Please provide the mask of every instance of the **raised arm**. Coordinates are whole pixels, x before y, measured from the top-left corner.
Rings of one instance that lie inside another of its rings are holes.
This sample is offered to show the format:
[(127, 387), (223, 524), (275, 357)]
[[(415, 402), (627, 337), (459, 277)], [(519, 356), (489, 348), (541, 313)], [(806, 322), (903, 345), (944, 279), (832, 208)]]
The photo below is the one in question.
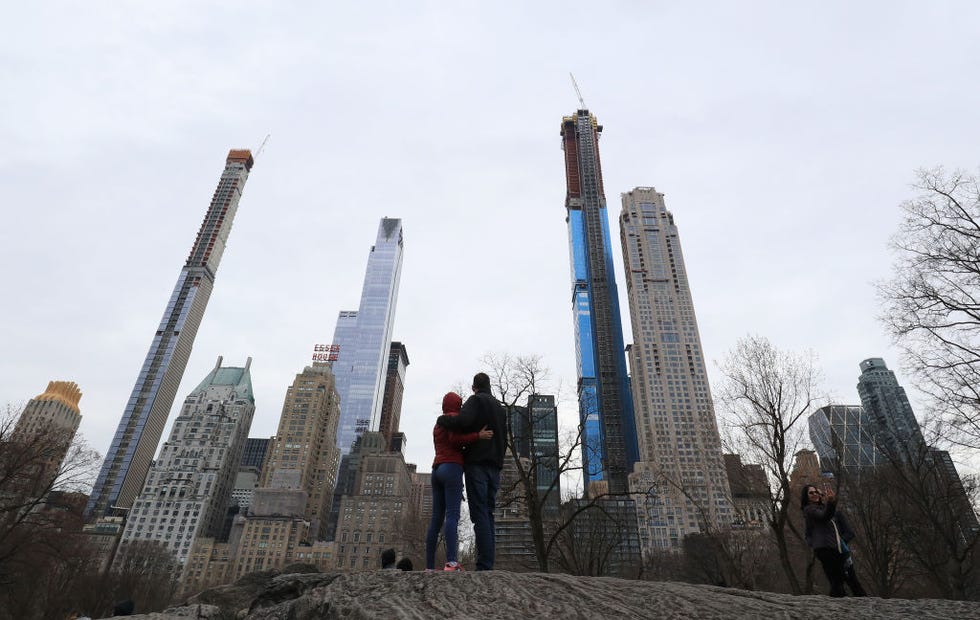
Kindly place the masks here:
[(810, 504), (806, 506), (804, 512), (806, 516), (817, 521), (828, 521), (833, 518), (836, 511), (837, 502), (836, 497), (832, 496), (823, 504)]

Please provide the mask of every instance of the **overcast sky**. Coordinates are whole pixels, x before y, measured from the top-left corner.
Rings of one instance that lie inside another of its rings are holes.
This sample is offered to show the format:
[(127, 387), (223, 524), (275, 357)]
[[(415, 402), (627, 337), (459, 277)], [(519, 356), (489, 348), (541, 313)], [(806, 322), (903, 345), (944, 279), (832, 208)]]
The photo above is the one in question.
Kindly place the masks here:
[[(223, 355), (225, 365), (242, 365), (250, 355), (257, 408), (250, 436), (274, 435), (287, 386), (310, 359), (314, 344), (330, 342), (339, 310), (357, 309), (367, 258), (381, 216), (403, 218), (405, 246), (394, 338), (405, 343), (410, 358), (402, 416), (410, 460), (429, 470), (432, 422), (445, 391), (469, 381), (485, 352), (541, 355), (570, 397), (575, 367), (560, 120), (580, 107), (567, 74), (574, 72), (588, 107), (605, 127), (600, 144), (620, 293), (626, 308), (617, 220), (621, 193), (642, 185), (663, 191), (680, 231), (706, 358), (720, 361), (740, 336), (761, 334), (783, 349), (814, 351), (836, 402), (860, 403), (855, 388), (861, 359), (882, 356), (904, 381), (897, 354), (879, 323), (873, 282), (889, 275), (888, 243), (919, 166), (978, 167), (980, 6), (972, 2), (671, 3), (663, 2), (404, 2), (325, 3), (88, 1), (10, 4), (0, 25), (0, 252), (4, 289), (0, 330), (0, 403), (22, 404), (43, 391), (49, 380), (75, 380), (83, 391), (81, 432), (104, 455), (182, 265), (187, 256), (231, 148), (255, 148), (272, 133), (249, 178), (174, 410)], [(566, 400), (560, 415), (574, 422), (574, 402)]]

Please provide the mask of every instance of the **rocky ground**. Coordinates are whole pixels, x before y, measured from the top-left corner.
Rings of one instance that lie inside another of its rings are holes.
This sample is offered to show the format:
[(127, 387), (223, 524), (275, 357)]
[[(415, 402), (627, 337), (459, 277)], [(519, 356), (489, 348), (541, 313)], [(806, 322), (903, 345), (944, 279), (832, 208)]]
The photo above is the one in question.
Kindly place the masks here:
[(237, 583), (208, 590), (190, 599), (185, 605), (159, 613), (132, 617), (148, 620), (221, 620), (402, 619), (474, 618), (482, 620), (514, 620), (522, 618), (600, 619), (611, 618), (816, 618), (897, 618), (934, 619), (980, 618), (980, 602), (863, 598), (832, 599), (825, 596), (793, 596), (669, 582), (651, 582), (554, 574), (494, 572), (476, 573), (438, 573), (378, 571), (358, 573), (259, 573), (247, 576)]

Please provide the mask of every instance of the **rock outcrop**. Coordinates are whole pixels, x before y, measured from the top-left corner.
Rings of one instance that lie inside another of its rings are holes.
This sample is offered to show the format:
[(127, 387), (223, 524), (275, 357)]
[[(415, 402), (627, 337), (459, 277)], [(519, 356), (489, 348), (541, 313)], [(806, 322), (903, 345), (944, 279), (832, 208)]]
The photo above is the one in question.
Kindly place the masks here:
[(304, 573), (296, 574), (254, 573), (231, 585), (206, 590), (183, 605), (161, 613), (132, 617), (150, 620), (186, 620), (190, 618), (213, 620), (407, 619), (472, 618), (482, 620), (515, 620), (523, 618), (551, 618), (592, 620), (610, 618), (789, 618), (900, 618), (933, 619), (980, 618), (980, 602), (859, 598), (834, 599), (824, 596), (794, 596), (670, 582), (652, 582), (605, 578), (591, 578), (557, 574), (493, 572), (477, 573), (438, 573), (378, 571), (357, 573)]

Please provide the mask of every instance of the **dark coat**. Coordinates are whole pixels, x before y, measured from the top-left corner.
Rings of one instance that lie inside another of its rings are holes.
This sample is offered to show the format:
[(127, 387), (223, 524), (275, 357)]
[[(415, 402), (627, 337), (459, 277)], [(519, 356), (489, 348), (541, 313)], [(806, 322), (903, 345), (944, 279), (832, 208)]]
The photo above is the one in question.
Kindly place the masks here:
[(841, 537), (845, 542), (849, 543), (854, 539), (855, 534), (843, 512), (838, 510), (834, 516), (834, 522), (837, 524), (839, 533)]
[(464, 433), (479, 432), (484, 426), (493, 431), (493, 438), (488, 440), (481, 439), (467, 446), (464, 452), (464, 465), (490, 465), (499, 469), (503, 467), (503, 461), (506, 448), (506, 419), (503, 407), (488, 391), (480, 390), (468, 398), (457, 416), (443, 415), (436, 419), (437, 425), (452, 431)]
[(833, 524), (837, 504), (836, 500), (823, 504), (807, 504), (803, 510), (805, 521), (805, 540), (812, 549), (830, 548), (837, 549), (837, 538)]

